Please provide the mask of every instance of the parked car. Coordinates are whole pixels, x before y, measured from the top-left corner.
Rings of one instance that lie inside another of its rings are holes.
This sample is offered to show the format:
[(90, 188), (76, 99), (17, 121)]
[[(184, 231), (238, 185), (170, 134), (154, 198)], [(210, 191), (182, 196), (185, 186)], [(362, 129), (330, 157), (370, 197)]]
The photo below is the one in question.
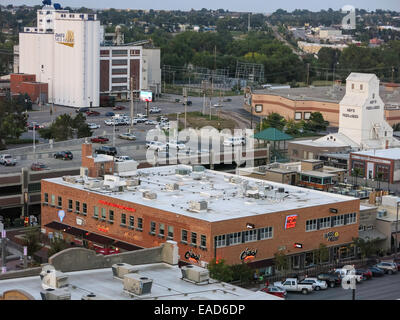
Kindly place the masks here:
[(274, 282), (274, 284), (273, 285), (284, 289), (289, 292), (300, 292), (304, 294), (307, 294), (313, 291), (313, 285), (308, 283), (300, 284), (296, 278), (287, 278), (285, 281), (281, 282)]
[(160, 117), (160, 122), (169, 122), (169, 119), (167, 117), (163, 116)]
[(135, 119), (134, 117), (134, 121), (137, 123), (145, 123), (147, 120), (147, 118), (140, 117), (136, 117)]
[(117, 162), (121, 162), (131, 160), (133, 160), (133, 158), (129, 156), (119, 156), (115, 158), (116, 163)]
[(32, 123), (28, 125), (28, 130), (33, 130), (35, 127), (35, 130), (42, 128), (44, 128), (44, 125), (40, 125), (36, 123), (37, 124), (32, 124)]
[(147, 115), (139, 113), (135, 116), (138, 118), (146, 118), (147, 121)]
[(373, 279), (372, 278), (373, 276), (371, 270), (367, 269), (356, 269), (356, 275), (362, 275), (365, 280)]
[(233, 100), (230, 98), (225, 98), (224, 97), (223, 102), (230, 102)]
[(91, 129), (96, 129), (100, 128), (100, 125), (99, 125), (95, 123), (88, 123), (88, 127)]
[(0, 155), (0, 164), (7, 166), (15, 166), (16, 164), (16, 159), (15, 159), (9, 154), (2, 154), (4, 155)]
[(106, 111), (105, 116), (113, 116), (116, 114), (113, 112), (107, 112)]
[(221, 105), (223, 104), (217, 103), (212, 106), (215, 108), (220, 108), (223, 106)]
[(390, 274), (396, 273), (398, 272), (398, 268), (396, 263), (392, 262), (381, 261), (381, 262), (375, 265), (377, 267), (383, 270), (385, 273)]
[(337, 274), (323, 273), (322, 273), (317, 276), (318, 281), (319, 280), (324, 281), (328, 284), (328, 286), (332, 288), (336, 286), (337, 285), (341, 285), (341, 279)]
[(234, 137), (226, 138), (223, 143), (224, 146), (230, 146), (241, 145), (245, 145), (246, 142), (244, 137), (241, 137), (238, 136)]
[(119, 138), (129, 140), (136, 140), (136, 136), (134, 134), (130, 133), (122, 133), (118, 135)]
[(109, 139), (101, 136), (96, 136), (98, 137), (92, 137), (91, 140), (92, 143), (105, 143), (109, 141)]
[(262, 288), (260, 291), (271, 294), (277, 296), (281, 298), (285, 298), (287, 294), (287, 291), (283, 288), (278, 287), (274, 286), (267, 286), (269, 287)]
[(100, 114), (100, 112), (96, 111), (87, 111), (86, 114), (88, 116), (99, 116)]
[(312, 284), (314, 290), (318, 291), (322, 289), (324, 290), (328, 288), (327, 282), (323, 280), (319, 280), (318, 278), (312, 277), (308, 277), (298, 282), (301, 284)]
[(124, 110), (125, 108), (125, 106), (116, 106), (111, 109), (115, 110)]
[(38, 162), (34, 162), (36, 163), (32, 163), (31, 168), (32, 171), (39, 171), (48, 169), (48, 168), (45, 164)]
[(117, 154), (117, 149), (115, 147), (109, 146), (101, 146), (100, 148), (96, 149), (95, 148), (95, 153), (98, 154), (104, 154), (114, 156)]
[(77, 113), (85, 113), (89, 111), (90, 110), (89, 107), (81, 107), (83, 108), (78, 108), (74, 111)]
[[(339, 269), (335, 269), (334, 272), (335, 273), (339, 275), (342, 280), (345, 276), (350, 274), (350, 270), (342, 268), (337, 268)], [(363, 277), (364, 276), (355, 274), (356, 282), (359, 283), (363, 280)]]
[(148, 125), (156, 125), (159, 123), (157, 121), (153, 120), (149, 120), (145, 121), (145, 124)]
[(166, 144), (159, 141), (150, 141), (146, 143), (146, 145), (147, 149), (159, 151), (166, 150)]
[(373, 277), (377, 277), (384, 276), (385, 273), (384, 270), (381, 269), (377, 267), (371, 266), (373, 267), (368, 267), (368, 268), (371, 272)]
[(150, 114), (159, 113), (161, 112), (161, 109), (157, 107), (153, 107), (149, 109), (149, 112)]
[[(192, 101), (188, 100), (186, 103), (187, 107), (188, 106), (192, 105)], [(182, 104), (185, 105), (184, 101)]]
[(61, 151), (56, 153), (55, 152), (54, 157), (55, 159), (70, 160), (74, 159), (73, 158), (73, 155), (71, 151)]

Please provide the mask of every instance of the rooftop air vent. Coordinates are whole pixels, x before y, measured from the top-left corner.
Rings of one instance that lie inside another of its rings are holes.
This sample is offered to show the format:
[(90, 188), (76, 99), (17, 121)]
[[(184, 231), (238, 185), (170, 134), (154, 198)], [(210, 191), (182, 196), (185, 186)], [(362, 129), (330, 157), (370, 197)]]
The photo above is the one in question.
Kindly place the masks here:
[(198, 212), (207, 210), (208, 206), (207, 201), (203, 200), (199, 201), (190, 201), (189, 203), (189, 207), (190, 211)]

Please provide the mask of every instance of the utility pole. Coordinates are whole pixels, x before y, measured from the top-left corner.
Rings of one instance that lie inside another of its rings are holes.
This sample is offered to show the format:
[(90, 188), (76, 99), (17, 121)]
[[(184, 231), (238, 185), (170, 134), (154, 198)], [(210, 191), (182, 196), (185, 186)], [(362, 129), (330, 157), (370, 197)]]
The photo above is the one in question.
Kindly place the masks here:
[(134, 110), (134, 92), (133, 92), (135, 87), (136, 88), (135, 84), (135, 80), (132, 76), (130, 79), (130, 93), (131, 97), (130, 104), (130, 119), (131, 117), (130, 126), (130, 133), (133, 133), (133, 128)]
[[(187, 121), (187, 88), (184, 87), (183, 90), (184, 107), (184, 129), (186, 129)], [(178, 124), (178, 130), (179, 128), (179, 122)]]

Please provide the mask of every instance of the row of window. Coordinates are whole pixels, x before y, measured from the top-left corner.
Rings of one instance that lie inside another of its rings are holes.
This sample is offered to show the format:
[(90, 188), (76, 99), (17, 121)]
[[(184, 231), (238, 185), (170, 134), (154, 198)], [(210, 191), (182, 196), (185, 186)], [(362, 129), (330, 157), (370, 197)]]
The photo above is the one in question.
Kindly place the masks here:
[(261, 240), (272, 239), (273, 237), (273, 227), (264, 227), (266, 228), (253, 229), (244, 231), (221, 235), (216, 236), (215, 239), (216, 248), (218, 248), (233, 245), (250, 242)]
[[(112, 50), (112, 56), (126, 56), (128, 55), (128, 51), (126, 50)], [(140, 56), (140, 50), (130, 50), (130, 55), (133, 56)], [(100, 50), (100, 55), (103, 56), (109, 56), (110, 52), (110, 50)]]
[(340, 226), (352, 224), (356, 224), (356, 214), (355, 212), (353, 213), (339, 215), (331, 217), (327, 217), (316, 219), (307, 220), (306, 223), (306, 231), (313, 231), (317, 230), (330, 228)]

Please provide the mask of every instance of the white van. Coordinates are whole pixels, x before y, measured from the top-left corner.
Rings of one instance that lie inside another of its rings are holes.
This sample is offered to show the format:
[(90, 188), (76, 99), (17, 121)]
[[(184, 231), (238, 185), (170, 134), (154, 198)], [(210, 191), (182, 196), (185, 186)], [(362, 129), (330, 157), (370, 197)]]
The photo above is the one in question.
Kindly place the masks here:
[(241, 145), (245, 145), (246, 141), (244, 137), (241, 137), (237, 136), (235, 137), (230, 137), (225, 139), (223, 143), (224, 146), (230, 146)]

